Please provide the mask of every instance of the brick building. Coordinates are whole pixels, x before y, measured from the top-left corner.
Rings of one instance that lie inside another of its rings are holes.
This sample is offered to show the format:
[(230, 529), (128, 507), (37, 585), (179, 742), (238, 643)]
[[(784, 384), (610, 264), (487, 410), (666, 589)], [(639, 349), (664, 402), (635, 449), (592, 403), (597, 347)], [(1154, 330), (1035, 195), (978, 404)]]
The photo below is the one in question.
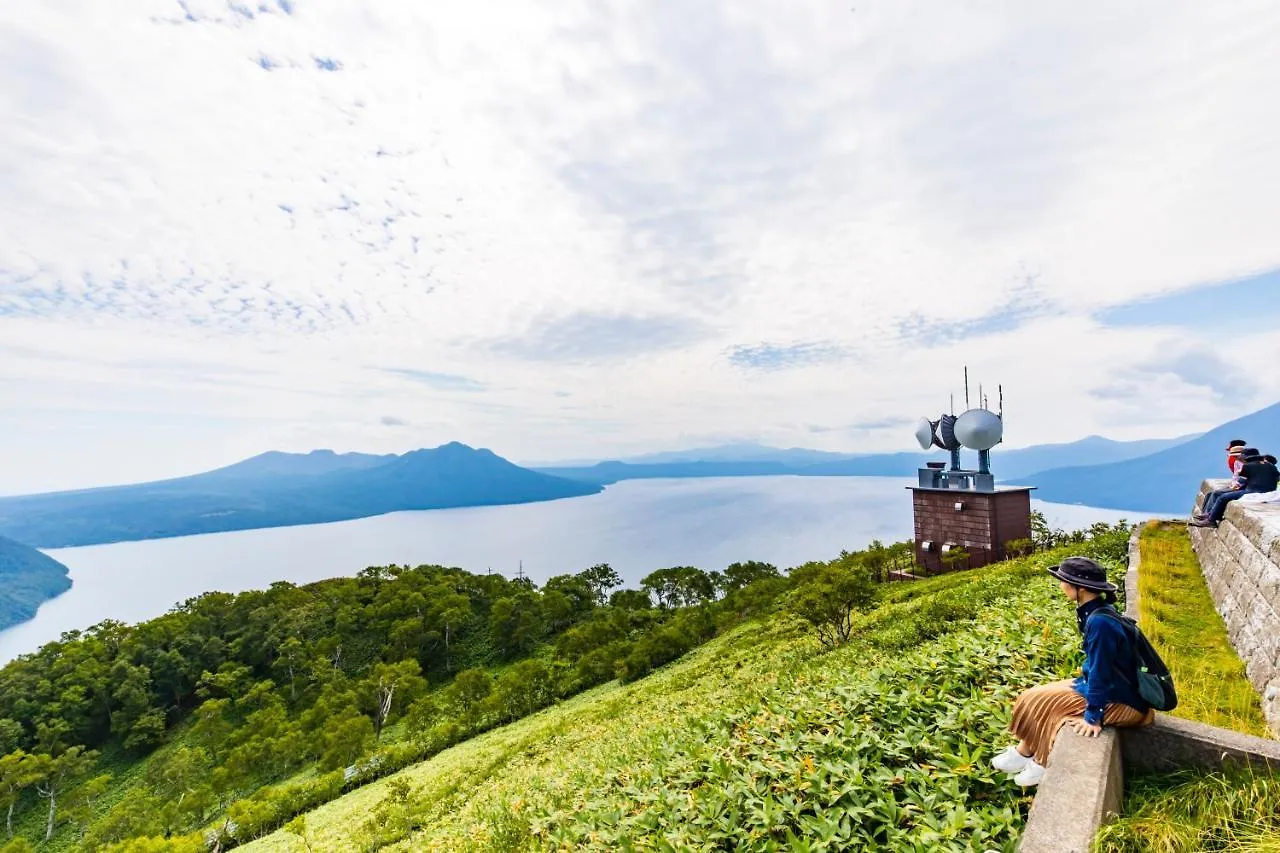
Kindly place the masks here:
[(1006, 543), (1031, 537), (1030, 520), (1030, 487), (1003, 487), (986, 489), (912, 486), (915, 527), (915, 554), (917, 563), (929, 574), (950, 570), (942, 557), (961, 548), (970, 555), (968, 560), (959, 564), (956, 568), (975, 568), (1006, 558)]

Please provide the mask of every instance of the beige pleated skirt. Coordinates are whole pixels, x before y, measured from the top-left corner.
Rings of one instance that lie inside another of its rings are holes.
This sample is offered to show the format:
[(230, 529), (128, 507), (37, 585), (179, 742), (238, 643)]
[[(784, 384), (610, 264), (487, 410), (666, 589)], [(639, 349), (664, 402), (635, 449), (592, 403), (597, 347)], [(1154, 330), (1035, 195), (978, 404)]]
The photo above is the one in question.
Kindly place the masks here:
[[(1037, 763), (1045, 766), (1059, 730), (1067, 718), (1083, 716), (1087, 706), (1085, 698), (1073, 688), (1073, 680), (1064, 680), (1027, 689), (1015, 701), (1010, 729), (1014, 735), (1024, 742)], [(1110, 703), (1104, 709), (1103, 724), (1108, 726), (1133, 727), (1150, 724), (1154, 719), (1154, 712), (1149, 710), (1144, 713), (1124, 704)]]

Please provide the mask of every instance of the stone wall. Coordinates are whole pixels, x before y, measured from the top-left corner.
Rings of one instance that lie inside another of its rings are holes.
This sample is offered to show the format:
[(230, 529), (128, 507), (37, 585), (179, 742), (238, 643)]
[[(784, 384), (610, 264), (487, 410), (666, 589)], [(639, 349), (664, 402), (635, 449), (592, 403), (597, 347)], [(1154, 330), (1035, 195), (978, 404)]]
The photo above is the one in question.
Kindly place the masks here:
[[(1191, 527), (1191, 538), (1210, 591), (1227, 627), (1229, 638), (1245, 664), (1248, 677), (1262, 697), (1263, 711), (1273, 732), (1280, 736), (1280, 504), (1249, 504), (1236, 501), (1231, 504), (1222, 523), (1217, 529)], [(1209, 489), (1224, 485), (1224, 481), (1206, 481), (1197, 502), (1198, 506)]]

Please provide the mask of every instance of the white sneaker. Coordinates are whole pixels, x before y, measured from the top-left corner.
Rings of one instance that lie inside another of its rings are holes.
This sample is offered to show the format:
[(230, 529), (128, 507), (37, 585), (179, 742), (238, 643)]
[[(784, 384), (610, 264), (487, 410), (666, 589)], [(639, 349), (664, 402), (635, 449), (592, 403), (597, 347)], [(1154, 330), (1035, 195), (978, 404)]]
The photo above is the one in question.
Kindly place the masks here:
[(1033, 760), (1029, 757), (1022, 755), (1015, 746), (1010, 746), (991, 761), (992, 766), (997, 770), (1011, 775), (1020, 772)]
[(1041, 781), (1047, 769), (1033, 760), (1029, 760), (1025, 768), (1016, 775), (1013, 780), (1017, 785), (1024, 787), (1032, 787), (1038, 785)]

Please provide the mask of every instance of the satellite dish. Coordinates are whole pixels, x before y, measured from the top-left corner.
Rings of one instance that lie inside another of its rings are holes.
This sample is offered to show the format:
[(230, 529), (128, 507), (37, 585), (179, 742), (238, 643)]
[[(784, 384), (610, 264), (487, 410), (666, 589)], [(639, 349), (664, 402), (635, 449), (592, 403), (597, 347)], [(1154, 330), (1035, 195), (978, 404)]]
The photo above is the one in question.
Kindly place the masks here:
[(936, 422), (932, 422), (926, 417), (921, 417), (915, 429), (914, 435), (922, 450), (928, 450), (935, 444), (934, 431), (936, 426)]
[(1002, 440), (1003, 432), (1002, 420), (993, 412), (982, 408), (965, 411), (954, 423), (954, 435), (964, 447), (981, 451), (989, 450)]
[(954, 415), (945, 414), (940, 419), (938, 433), (938, 446), (949, 451), (957, 450), (961, 447), (961, 443), (958, 439), (955, 430), (957, 419)]

